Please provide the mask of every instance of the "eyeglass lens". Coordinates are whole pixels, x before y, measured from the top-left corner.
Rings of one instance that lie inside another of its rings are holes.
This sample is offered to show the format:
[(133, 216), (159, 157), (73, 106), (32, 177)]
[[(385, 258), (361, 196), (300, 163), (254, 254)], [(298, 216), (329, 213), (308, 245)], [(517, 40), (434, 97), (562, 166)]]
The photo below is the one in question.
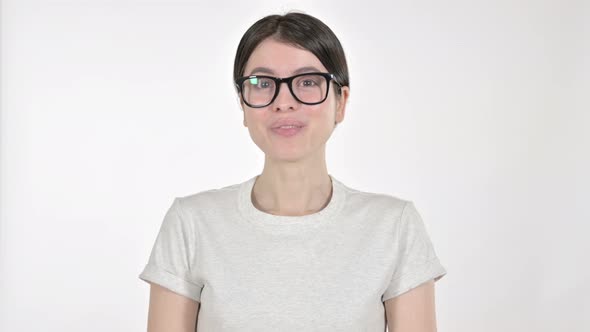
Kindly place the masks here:
[[(315, 74), (311, 74), (295, 77), (291, 83), (292, 87), (292, 92), (297, 99), (304, 103), (319, 103), (326, 97), (328, 84), (327, 80), (324, 76)], [(277, 87), (274, 80), (266, 77), (254, 77), (245, 80), (242, 87), (243, 96), (246, 102), (253, 106), (269, 105), (274, 96)]]

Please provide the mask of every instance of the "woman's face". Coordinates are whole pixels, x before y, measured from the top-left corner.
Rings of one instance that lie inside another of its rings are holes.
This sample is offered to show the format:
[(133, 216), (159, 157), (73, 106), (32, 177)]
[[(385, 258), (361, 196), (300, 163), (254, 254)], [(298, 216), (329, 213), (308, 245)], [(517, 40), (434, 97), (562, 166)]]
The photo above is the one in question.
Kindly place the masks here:
[[(308, 105), (300, 103), (292, 96), (286, 84), (281, 84), (278, 96), (270, 105), (262, 108), (250, 108), (241, 101), (244, 112), (244, 124), (248, 129), (251, 137), (256, 145), (265, 153), (267, 158), (279, 161), (295, 161), (310, 158), (323, 158), (326, 144), (335, 126), (335, 122), (342, 122), (344, 115), (346, 102), (349, 92), (348, 87), (342, 87), (342, 95), (337, 95), (334, 87), (335, 83), (330, 82), (328, 97), (323, 103), (315, 105)], [(253, 75), (266, 75), (283, 78), (306, 72), (328, 72), (315, 55), (307, 50), (299, 48), (268, 38), (260, 43), (251, 55), (245, 67), (244, 76)], [(281, 119), (297, 120), (305, 125), (292, 136), (283, 135), (274, 129), (274, 123)]]

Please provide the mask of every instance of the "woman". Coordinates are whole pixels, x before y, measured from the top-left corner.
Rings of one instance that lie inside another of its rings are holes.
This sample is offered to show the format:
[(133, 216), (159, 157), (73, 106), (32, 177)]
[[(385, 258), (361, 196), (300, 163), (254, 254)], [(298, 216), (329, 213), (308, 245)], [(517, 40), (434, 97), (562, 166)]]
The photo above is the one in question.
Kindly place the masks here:
[(347, 65), (341, 44), (331, 30), (315, 17), (299, 13), (290, 13), (283, 16), (275, 15), (265, 17), (252, 25), (239, 42), (234, 65), (234, 79), (243, 110), (243, 122), (254, 142), (266, 154), (262, 173), (241, 183), (175, 199), (165, 217), (148, 262), (140, 277), (151, 284), (148, 331), (230, 331), (386, 331), (436, 331), (434, 296), (434, 282), (447, 274), (436, 255), (420, 216), (412, 203), (389, 195), (364, 192), (346, 186), (327, 172), (325, 156), (326, 144), (336, 125), (344, 119), (346, 103), (350, 93)]

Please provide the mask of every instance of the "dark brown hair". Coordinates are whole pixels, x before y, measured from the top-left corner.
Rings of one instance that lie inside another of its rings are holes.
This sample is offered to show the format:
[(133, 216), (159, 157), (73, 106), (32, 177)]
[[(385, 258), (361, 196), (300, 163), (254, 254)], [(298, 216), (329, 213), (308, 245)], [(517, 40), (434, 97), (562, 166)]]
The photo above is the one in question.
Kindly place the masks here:
[[(243, 35), (238, 46), (235, 58), (233, 75), (234, 81), (243, 75), (248, 60), (256, 47), (264, 40), (271, 37), (278, 41), (308, 50), (316, 56), (330, 73), (334, 74), (338, 83), (343, 86), (349, 86), (349, 74), (344, 51), (338, 39), (331, 29), (320, 20), (308, 14), (293, 12), (282, 15), (269, 15), (255, 22)], [(340, 88), (336, 91), (340, 94)]]

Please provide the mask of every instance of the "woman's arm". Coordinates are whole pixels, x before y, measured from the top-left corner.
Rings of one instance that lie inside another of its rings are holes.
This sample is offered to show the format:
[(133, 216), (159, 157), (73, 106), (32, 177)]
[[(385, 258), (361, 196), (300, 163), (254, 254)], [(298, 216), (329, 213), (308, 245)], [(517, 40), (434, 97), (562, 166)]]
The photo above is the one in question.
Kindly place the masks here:
[(436, 332), (435, 300), (434, 295), (434, 280), (429, 281), (403, 294), (385, 301), (385, 306), (388, 328), (389, 332)]
[(198, 312), (200, 303), (171, 291), (154, 283), (150, 283), (150, 296), (147, 332), (195, 332), (196, 328)]

